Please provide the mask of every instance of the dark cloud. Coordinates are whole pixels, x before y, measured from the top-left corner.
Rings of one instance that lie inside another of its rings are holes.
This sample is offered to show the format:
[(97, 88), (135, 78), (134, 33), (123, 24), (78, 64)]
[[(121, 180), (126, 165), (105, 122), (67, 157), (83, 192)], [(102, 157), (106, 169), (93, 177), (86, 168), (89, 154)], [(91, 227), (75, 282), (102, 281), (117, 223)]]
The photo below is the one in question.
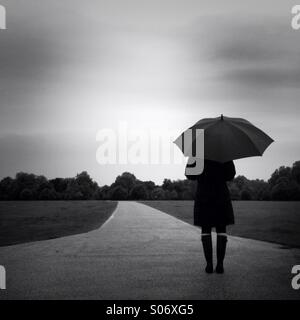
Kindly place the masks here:
[(54, 62), (48, 50), (47, 44), (44, 39), (37, 39), (30, 35), (24, 32), (24, 34), (20, 28), (17, 33), (13, 33), (13, 29), (1, 34), (0, 42), (0, 87), (2, 99), (1, 107), (5, 107), (5, 101), (3, 101), (3, 96), (8, 95), (13, 99), (18, 99), (19, 94), (23, 95), (28, 83), (33, 80), (37, 82), (42, 78), (45, 69)]
[(277, 95), (276, 91), (286, 89), (294, 90), (290, 97), (291, 101), (298, 99), (298, 90), (300, 83), (300, 47), (299, 34), (291, 29), (289, 22), (290, 17), (285, 15), (277, 16), (271, 15), (267, 16), (258, 14), (252, 15), (232, 17), (228, 15), (222, 16), (207, 15), (185, 29), (181, 36), (194, 68), (187, 71), (185, 80), (187, 85), (184, 89), (184, 94), (189, 95), (191, 99), (214, 100), (230, 99), (235, 100), (260, 100), (271, 99)]
[(300, 68), (284, 69), (280, 66), (271, 68), (263, 67), (256, 67), (241, 69), (235, 69), (226, 71), (223, 75), (219, 76), (219, 81), (227, 81), (238, 86), (244, 86), (252, 88), (256, 90), (259, 89), (272, 89), (281, 88), (281, 89), (285, 87), (298, 89), (300, 86)]
[(59, 133), (50, 135), (33, 134), (29, 135), (23, 135), (11, 134), (0, 137), (0, 178), (9, 175), (14, 176), (19, 171), (31, 172), (37, 174), (43, 174), (49, 177), (62, 176), (73, 176), (77, 173), (84, 170), (86, 166), (91, 168), (96, 166), (95, 154), (96, 144), (93, 134), (63, 133)]

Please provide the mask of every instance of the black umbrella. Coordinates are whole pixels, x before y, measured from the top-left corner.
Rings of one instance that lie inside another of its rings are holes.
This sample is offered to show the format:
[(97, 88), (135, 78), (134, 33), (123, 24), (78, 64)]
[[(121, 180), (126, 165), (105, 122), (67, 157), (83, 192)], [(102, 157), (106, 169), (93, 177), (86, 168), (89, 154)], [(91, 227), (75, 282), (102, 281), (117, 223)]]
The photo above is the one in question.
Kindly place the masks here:
[[(223, 163), (232, 160), (255, 156), (262, 156), (262, 155), (266, 149), (274, 140), (258, 128), (245, 119), (226, 117), (222, 115), (220, 117), (212, 118), (206, 118), (199, 121), (190, 128), (188, 130), (192, 129), (192, 133), (197, 129), (204, 129), (204, 158), (208, 160), (218, 161)], [(183, 143), (185, 134), (188, 134), (186, 129), (174, 142), (186, 156), (192, 156), (192, 150), (195, 143), (196, 136), (194, 133), (192, 139), (190, 139), (189, 143)]]

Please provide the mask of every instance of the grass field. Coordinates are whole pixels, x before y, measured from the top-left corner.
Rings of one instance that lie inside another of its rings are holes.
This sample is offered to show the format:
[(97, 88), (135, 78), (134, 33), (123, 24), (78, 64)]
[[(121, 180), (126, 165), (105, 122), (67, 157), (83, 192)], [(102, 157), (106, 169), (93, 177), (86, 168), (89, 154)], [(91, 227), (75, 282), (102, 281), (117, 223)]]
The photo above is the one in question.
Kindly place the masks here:
[[(293, 247), (300, 247), (300, 202), (282, 202), (260, 201), (233, 201), (236, 222), (235, 225), (228, 227), (228, 233), (232, 235), (248, 238), (273, 242)], [(193, 224), (193, 201), (143, 201), (143, 203), (167, 213), (188, 223)]]
[(0, 201), (0, 246), (10, 245), (20, 243), (56, 238), (69, 235), (87, 232), (98, 228), (109, 218), (116, 206), (118, 202), (102, 201), (6, 201)]

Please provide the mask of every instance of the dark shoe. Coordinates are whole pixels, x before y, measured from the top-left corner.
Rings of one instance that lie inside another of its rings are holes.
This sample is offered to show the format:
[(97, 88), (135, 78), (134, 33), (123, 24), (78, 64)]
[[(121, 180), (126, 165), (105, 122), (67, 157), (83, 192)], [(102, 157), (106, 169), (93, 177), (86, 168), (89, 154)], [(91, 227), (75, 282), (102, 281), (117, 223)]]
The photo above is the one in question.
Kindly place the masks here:
[(208, 273), (213, 273), (213, 265), (212, 246), (212, 239), (211, 235), (204, 235), (206, 236), (202, 236), (202, 243), (205, 257), (207, 264), (205, 271)]
[(225, 273), (224, 272), (223, 262), (222, 264), (220, 263), (219, 265), (217, 262), (216, 271), (215, 269), (216, 273), (221, 274)]
[(221, 235), (217, 235), (217, 260), (216, 273), (222, 274), (224, 271), (223, 263), (226, 251), (227, 237), (228, 236)]
[(213, 273), (213, 264), (211, 263), (207, 263), (205, 270), (207, 274), (208, 272), (209, 274)]

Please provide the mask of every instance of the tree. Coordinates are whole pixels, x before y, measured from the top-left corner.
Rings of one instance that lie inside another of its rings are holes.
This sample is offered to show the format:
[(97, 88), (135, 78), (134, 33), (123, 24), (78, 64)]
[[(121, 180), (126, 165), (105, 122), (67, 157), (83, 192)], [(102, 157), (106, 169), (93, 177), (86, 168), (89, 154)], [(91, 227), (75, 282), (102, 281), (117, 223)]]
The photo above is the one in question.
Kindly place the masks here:
[(161, 187), (156, 187), (152, 192), (151, 194), (151, 198), (154, 200), (164, 200), (165, 198), (165, 192)]
[(36, 198), (37, 192), (34, 192), (37, 188), (35, 176), (34, 174), (30, 174), (22, 172), (20, 172), (16, 174), (15, 182), (16, 184), (16, 189), (17, 197), (22, 200), (32, 200)]
[(289, 200), (294, 201), (299, 201), (300, 199), (300, 186), (296, 181), (292, 181), (289, 183), (288, 190)]
[(131, 189), (130, 195), (130, 199), (135, 200), (146, 200), (148, 198), (147, 195), (147, 191), (146, 187), (142, 184), (141, 183), (136, 185)]
[(118, 186), (114, 187), (111, 191), (110, 198), (113, 200), (127, 200), (127, 192), (125, 188), (121, 186)]
[(248, 184), (249, 180), (244, 176), (238, 175), (240, 176), (238, 176), (233, 180), (236, 186), (239, 190), (240, 191), (242, 190), (244, 186)]
[(278, 175), (275, 181), (276, 181), (275, 186), (274, 184), (271, 190), (271, 196), (272, 200), (289, 200), (289, 195), (288, 188), (289, 190), (288, 184), (289, 186), (289, 180), (286, 176), (282, 176)]
[(99, 199), (98, 197), (99, 201), (101, 199), (107, 200), (105, 199), (110, 199), (110, 187), (107, 185), (104, 186), (99, 188)]
[(68, 179), (60, 178), (56, 178), (51, 180), (50, 181), (50, 182), (53, 186), (56, 192), (58, 193), (62, 193), (66, 191), (68, 184)]
[(64, 194), (64, 198), (67, 200), (82, 200), (84, 199), (84, 195), (83, 195), (77, 182), (76, 179), (72, 178), (73, 179), (69, 179), (68, 185), (65, 193)]
[(23, 200), (32, 200), (34, 199), (34, 195), (31, 189), (26, 188), (22, 190), (20, 194), (20, 199)]
[(86, 171), (84, 171), (79, 174), (77, 174), (75, 180), (79, 188), (79, 192), (82, 194), (82, 198), (86, 200), (88, 199), (92, 199), (94, 194), (98, 187), (98, 185), (94, 182)]
[(54, 189), (44, 188), (46, 189), (43, 189), (40, 193), (38, 198), (40, 199), (38, 200), (57, 200), (57, 194)]
[(245, 187), (244, 187), (241, 193), (241, 200), (252, 200), (251, 190), (249, 188)]
[(21, 189), (27, 188), (28, 189), (34, 189), (36, 185), (36, 177), (34, 174), (30, 174), (22, 172), (20, 172), (16, 174), (16, 181), (18, 185), (20, 188)]
[(156, 187), (155, 183), (151, 181), (147, 181), (143, 182), (139, 182), (145, 186), (147, 193), (147, 199), (151, 200), (152, 198), (152, 193), (153, 191)]
[(17, 196), (17, 190), (15, 180), (9, 177), (5, 177), (7, 178), (2, 179), (0, 183), (0, 200), (12, 200), (16, 198)]
[(171, 200), (178, 200), (178, 193), (174, 190), (170, 191), (165, 191), (165, 193), (166, 199)]
[(240, 198), (240, 191), (238, 187), (235, 182), (236, 181), (232, 181), (228, 183), (228, 186), (230, 194), (232, 200), (239, 200)]
[(103, 196), (101, 192), (101, 189), (99, 188), (97, 188), (97, 191), (96, 189), (92, 196), (92, 199), (97, 200), (104, 200)]
[(291, 174), (293, 179), (299, 184), (300, 184), (300, 161), (296, 161), (293, 165), (292, 167)]
[(168, 191), (173, 191), (174, 189), (174, 187), (172, 181), (169, 179), (164, 179), (162, 186), (163, 190)]
[(132, 174), (128, 172), (124, 172), (123, 174), (117, 177), (113, 185), (113, 187), (117, 186), (121, 186), (123, 188), (129, 193), (130, 191), (136, 183), (137, 181), (136, 177)]
[(289, 167), (282, 166), (278, 168), (280, 169), (276, 169), (268, 181), (269, 184), (271, 188), (278, 184), (279, 179), (284, 178), (285, 178), (288, 180), (292, 179), (291, 178), (291, 168)]
[[(132, 199), (137, 200), (148, 199), (161, 200), (165, 199), (174, 200), (193, 200), (197, 184), (197, 182), (186, 179), (173, 181), (169, 179), (164, 179), (162, 186), (157, 186), (153, 181), (140, 181), (131, 173), (125, 172), (118, 176), (110, 186), (106, 185), (100, 188), (97, 183), (93, 181), (89, 174), (85, 170), (72, 178), (56, 178), (48, 181), (44, 176), (20, 172), (16, 174), (15, 178), (5, 177), (0, 182), (0, 200), (58, 200), (62, 199), (71, 200), (107, 199), (120, 200)], [(250, 180), (243, 176), (239, 176), (227, 183), (229, 188), (230, 193), (232, 200), (287, 200), (300, 201), (300, 161), (296, 161), (291, 167), (282, 166), (275, 170), (268, 181), (260, 180)]]

